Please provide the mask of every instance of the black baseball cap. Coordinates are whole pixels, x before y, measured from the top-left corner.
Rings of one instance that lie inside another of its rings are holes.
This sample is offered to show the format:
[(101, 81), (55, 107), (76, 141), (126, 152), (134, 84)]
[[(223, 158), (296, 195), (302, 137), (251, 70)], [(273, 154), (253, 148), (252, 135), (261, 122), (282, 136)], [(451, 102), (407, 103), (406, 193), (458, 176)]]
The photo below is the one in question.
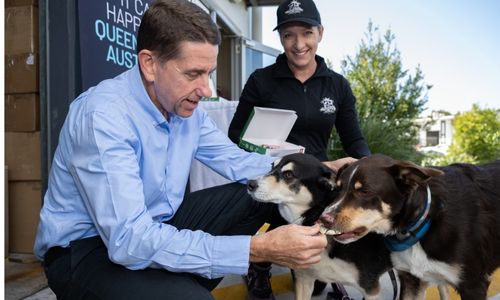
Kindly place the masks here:
[(321, 25), (321, 20), (320, 15), (313, 0), (286, 0), (282, 1), (277, 10), (277, 25), (273, 30), (277, 30), (281, 25), (291, 22), (301, 22), (306, 23), (313, 26), (317, 26)]

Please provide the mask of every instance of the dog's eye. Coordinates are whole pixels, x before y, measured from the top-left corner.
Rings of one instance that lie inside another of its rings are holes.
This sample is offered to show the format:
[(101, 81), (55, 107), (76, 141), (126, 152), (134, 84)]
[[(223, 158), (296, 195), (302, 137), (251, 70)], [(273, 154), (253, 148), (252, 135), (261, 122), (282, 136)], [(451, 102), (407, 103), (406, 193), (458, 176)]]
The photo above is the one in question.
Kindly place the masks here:
[(361, 189), (356, 189), (355, 192), (364, 197), (368, 196), (372, 194), (373, 194), (369, 189), (365, 188), (359, 188)]
[(282, 177), (285, 179), (292, 179), (294, 176), (292, 171), (285, 171), (282, 173)]

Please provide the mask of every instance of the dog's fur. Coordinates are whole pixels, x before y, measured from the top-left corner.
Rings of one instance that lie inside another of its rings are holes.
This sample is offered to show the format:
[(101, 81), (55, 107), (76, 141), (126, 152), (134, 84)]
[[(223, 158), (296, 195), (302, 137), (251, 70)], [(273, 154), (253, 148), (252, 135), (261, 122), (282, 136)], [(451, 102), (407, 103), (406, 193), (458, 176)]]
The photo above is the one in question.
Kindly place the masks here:
[[(274, 163), (273, 169), (267, 174), (254, 180), (248, 181), (248, 191), (255, 200), (263, 202), (277, 203), (281, 214), (289, 223), (308, 225), (314, 224), (328, 204), (335, 198), (337, 192), (334, 188), (334, 172), (314, 157), (306, 154), (291, 154)], [(359, 289), (363, 293), (366, 300), (377, 299), (380, 292), (379, 277), (385, 272), (391, 269), (390, 253), (384, 245), (382, 237), (376, 234), (369, 234), (359, 241), (347, 245), (343, 245), (329, 238), (329, 245), (322, 255), (321, 262), (307, 269), (295, 270), (295, 281), (296, 299), (311, 299), (315, 279), (327, 282), (334, 282), (351, 285)]]
[(340, 169), (335, 183), (339, 192), (334, 202), (326, 208), (320, 219), (325, 227), (334, 229), (342, 234), (335, 236), (336, 240), (343, 243), (359, 242), (374, 232), (390, 238), (402, 239), (408, 236), (405, 229), (419, 218), (426, 205), (428, 189), (429, 186), (432, 200), (428, 214), (431, 221), (429, 229), (421, 239), (408, 249), (391, 252), (391, 258), (394, 266), (399, 272), (402, 281), (401, 294), (404, 299), (423, 299), (427, 283), (449, 284), (455, 288), (463, 300), (472, 299), (485, 299), (490, 281), (490, 276), (500, 264), (500, 160), (482, 165), (458, 164), (437, 168), (425, 168), (406, 161), (399, 161), (383, 155), (372, 155)]

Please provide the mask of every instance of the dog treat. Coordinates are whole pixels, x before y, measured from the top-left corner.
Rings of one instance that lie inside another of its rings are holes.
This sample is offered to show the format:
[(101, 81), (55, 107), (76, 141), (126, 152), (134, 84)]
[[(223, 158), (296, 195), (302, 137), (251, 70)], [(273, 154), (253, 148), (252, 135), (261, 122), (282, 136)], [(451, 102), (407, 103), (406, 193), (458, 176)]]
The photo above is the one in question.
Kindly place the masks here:
[(339, 231), (337, 231), (333, 229), (329, 229), (325, 227), (321, 226), (320, 229), (320, 233), (324, 234), (325, 235), (337, 235), (342, 233)]

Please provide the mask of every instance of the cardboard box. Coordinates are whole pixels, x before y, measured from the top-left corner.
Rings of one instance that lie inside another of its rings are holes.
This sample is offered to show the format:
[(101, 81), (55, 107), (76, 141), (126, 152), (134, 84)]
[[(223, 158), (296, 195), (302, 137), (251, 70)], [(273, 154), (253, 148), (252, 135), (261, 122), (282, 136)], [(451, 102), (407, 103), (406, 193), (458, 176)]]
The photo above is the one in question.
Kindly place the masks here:
[(40, 132), (24, 133), (26, 132), (5, 132), (5, 162), (9, 169), (9, 181), (41, 180), (41, 153)]
[(23, 6), (33, 5), (34, 6), (38, 6), (38, 0), (5, 0), (5, 7)]
[(8, 178), (8, 167), (6, 164), (4, 172), (4, 227), (4, 257), (7, 258), (9, 253), (9, 205)]
[(32, 93), (30, 94), (14, 94), (6, 95), (5, 102), (5, 131), (12, 132), (31, 132), (40, 130), (40, 126), (39, 99), (38, 94)]
[(293, 153), (304, 153), (305, 147), (286, 142), (288, 136), (297, 118), (296, 112), (291, 110), (276, 109), (259, 107), (255, 107), (247, 122), (243, 130), (240, 140), (239, 146), (249, 151), (265, 154), (278, 157)]
[(15, 182), (9, 181), (9, 241), (10, 253), (33, 253), (33, 247), (37, 228), (39, 221), (39, 215), (42, 203), (42, 186), (41, 181), (19, 181)]
[(32, 53), (38, 53), (39, 38), (38, 23), (38, 8), (34, 6), (29, 5), (27, 6), (21, 6), (9, 7), (5, 9), (5, 54), (9, 55), (13, 54)]
[(38, 53), (25, 53), (23, 54), (17, 54), (5, 55), (5, 93), (9, 94), (22, 93), (35, 93), (39, 91), (39, 76)]

